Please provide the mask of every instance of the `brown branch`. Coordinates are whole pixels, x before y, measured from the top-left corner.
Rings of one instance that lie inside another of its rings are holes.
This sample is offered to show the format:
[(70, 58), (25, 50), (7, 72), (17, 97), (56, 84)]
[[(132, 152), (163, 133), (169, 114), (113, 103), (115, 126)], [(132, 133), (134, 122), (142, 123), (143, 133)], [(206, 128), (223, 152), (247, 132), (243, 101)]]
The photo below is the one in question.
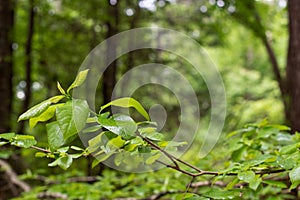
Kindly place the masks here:
[(177, 162), (175, 161), (177, 161), (195, 170), (200, 173), (201, 173), (204, 171), (191, 164), (176, 157), (167, 152), (163, 149), (161, 148), (157, 145), (147, 138), (143, 137), (144, 136), (139, 135), (142, 139), (149, 143), (151, 146), (160, 151), (168, 157), (174, 164), (177, 168), (180, 168)]
[(198, 174), (194, 174), (190, 172), (184, 170), (179, 167), (174, 166), (170, 165), (158, 160), (155, 161), (163, 165), (164, 165), (169, 168), (171, 168), (183, 173), (184, 174), (194, 177), (198, 176)]
[(161, 148), (157, 145), (147, 138), (144, 137), (139, 134), (138, 135), (149, 144), (156, 149), (160, 151), (170, 159), (173, 163), (177, 169), (181, 169), (180, 168), (178, 164), (175, 160), (176, 158), (172, 155), (167, 152), (163, 149)]
[(4, 160), (0, 160), (0, 166), (1, 168), (4, 172), (7, 178), (7, 181), (17, 186), (25, 192), (31, 191), (29, 190), (31, 189), (30, 187), (27, 183), (19, 179), (17, 175), (13, 170), (9, 164), (5, 161)]
[(42, 192), (38, 194), (37, 198), (40, 199), (59, 199), (57, 198), (62, 199), (68, 199), (68, 196), (65, 194), (57, 192)]
[(35, 146), (31, 146), (32, 150), (33, 149), (47, 153), (51, 153), (51, 151), (46, 149), (44, 149), (40, 147)]

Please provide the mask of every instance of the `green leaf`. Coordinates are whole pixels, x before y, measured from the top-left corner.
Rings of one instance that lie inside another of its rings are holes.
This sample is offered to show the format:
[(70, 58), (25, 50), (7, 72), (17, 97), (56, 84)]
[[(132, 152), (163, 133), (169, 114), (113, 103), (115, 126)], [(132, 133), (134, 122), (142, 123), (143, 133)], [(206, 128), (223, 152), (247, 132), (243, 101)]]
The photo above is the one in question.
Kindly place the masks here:
[(58, 160), (58, 163), (57, 163), (61, 168), (65, 170), (70, 167), (73, 161), (73, 160), (72, 156), (68, 156), (70, 155), (62, 157), (61, 156)]
[(273, 186), (281, 188), (287, 188), (287, 185), (283, 182), (272, 180), (263, 180), (262, 182), (267, 184)]
[(255, 177), (255, 173), (252, 171), (240, 171), (242, 172), (238, 172), (238, 177), (239, 179), (248, 183), (254, 179)]
[(59, 159), (57, 159), (52, 162), (48, 164), (48, 166), (53, 167), (58, 165), (58, 163)]
[(149, 165), (154, 163), (157, 159), (160, 159), (158, 158), (162, 155), (159, 153), (158, 153), (154, 155), (149, 157), (149, 158), (144, 162)]
[(47, 153), (41, 152), (37, 152), (36, 154), (35, 152), (35, 157), (40, 157), (38, 158), (42, 157), (46, 157), (47, 155)]
[(124, 158), (123, 154), (119, 153), (121, 154), (117, 154), (114, 159), (114, 162), (116, 166), (120, 166), (120, 165), (124, 159)]
[(289, 172), (289, 176), (292, 184), (290, 187), (290, 189), (293, 189), (297, 187), (300, 182), (300, 167), (298, 164), (298, 166), (294, 168), (294, 169)]
[(116, 134), (121, 136), (125, 139), (130, 139), (134, 137), (135, 137), (135, 131), (137, 130), (137, 126), (133, 119), (129, 116), (125, 115), (114, 115), (113, 117), (109, 118), (103, 117), (102, 115), (98, 117), (98, 121), (103, 127)]
[(138, 146), (138, 144), (129, 144), (125, 146), (124, 149), (125, 150), (129, 152), (133, 152)]
[(138, 152), (143, 153), (150, 153), (151, 151), (151, 147), (147, 146), (139, 146), (138, 148)]
[(69, 146), (65, 146), (65, 147), (58, 148), (57, 151), (61, 153), (65, 153), (69, 150)]
[(158, 141), (162, 141), (164, 139), (164, 135), (160, 133), (156, 132), (157, 129), (153, 127), (147, 127), (143, 128), (140, 128), (139, 131), (142, 136), (147, 138), (151, 140)]
[(254, 190), (258, 190), (257, 189), (260, 184), (262, 180), (259, 176), (260, 175), (256, 175), (249, 183), (249, 187)]
[(277, 164), (278, 163), (280, 167), (284, 168), (285, 170), (289, 170), (293, 168), (297, 163), (296, 161), (291, 158), (283, 158), (279, 157), (277, 160)]
[(146, 133), (140, 134), (143, 136), (151, 140), (158, 141), (162, 141), (164, 139), (164, 135), (160, 133), (156, 132), (152, 133)]
[(120, 148), (124, 146), (125, 142), (125, 140), (123, 140), (121, 136), (117, 136), (117, 137), (110, 140), (107, 144), (106, 149), (108, 150), (107, 154), (108, 153), (115, 150)]
[(89, 126), (91, 127), (86, 128), (81, 132), (85, 133), (90, 133), (95, 132), (100, 130), (102, 126), (100, 125), (95, 125), (93, 126)]
[(76, 159), (82, 156), (82, 154), (70, 154), (68, 155), (74, 159)]
[(238, 197), (239, 193), (240, 192), (234, 191), (230, 191), (222, 190), (215, 188), (210, 189), (208, 192), (207, 192), (203, 194), (203, 196), (208, 197), (214, 199), (232, 199), (236, 197)]
[(64, 95), (59, 95), (46, 100), (42, 102), (31, 108), (20, 116), (18, 119), (18, 121), (25, 120), (35, 117), (36, 117), (43, 113), (52, 103), (56, 103), (61, 100), (61, 99), (65, 97)]
[(65, 91), (61, 86), (59, 82), (57, 82), (57, 86), (58, 90), (62, 93), (60, 94), (66, 95), (66, 92)]
[(16, 134), (14, 133), (4, 133), (0, 134), (0, 139), (10, 140), (14, 137), (15, 137)]
[(12, 142), (11, 143), (12, 145), (25, 148), (28, 148), (36, 144), (37, 143), (34, 137), (29, 135), (18, 135), (14, 137)]
[(276, 124), (272, 124), (271, 127), (275, 128), (281, 131), (289, 131), (292, 129), (290, 127), (283, 125)]
[(158, 145), (161, 147), (174, 147), (183, 146), (188, 144), (187, 142), (183, 142), (171, 141), (160, 141), (162, 142), (158, 142)]
[(51, 104), (51, 101), (47, 100), (45, 101), (44, 101), (37, 105), (31, 108), (20, 116), (18, 119), (18, 122), (22, 120), (26, 120), (39, 115), (45, 111)]
[(81, 148), (76, 146), (71, 146), (70, 148), (76, 151), (83, 151), (85, 150)]
[(89, 107), (86, 101), (78, 99), (73, 99), (75, 100), (69, 101), (63, 106), (57, 108), (56, 111), (56, 117), (61, 131), (64, 139), (65, 141), (75, 135), (83, 129), (86, 123), (86, 121), (89, 115)]
[(291, 154), (297, 151), (300, 146), (300, 143), (295, 143), (297, 144), (293, 144), (285, 146), (280, 149), (280, 154), (282, 155)]
[(6, 142), (0, 141), (0, 147), (8, 143), (10, 142)]
[(115, 106), (128, 108), (131, 107), (135, 108), (137, 111), (149, 121), (150, 121), (150, 118), (147, 112), (146, 111), (140, 103), (134, 99), (129, 97), (125, 97), (113, 101), (105, 105), (100, 108), (100, 112), (104, 109), (110, 106)]
[(245, 162), (245, 165), (250, 167), (258, 165), (265, 162), (275, 162), (277, 160), (275, 156), (269, 155), (261, 155), (255, 158), (256, 159), (250, 160)]
[(60, 95), (52, 97), (49, 99), (47, 100), (50, 101), (50, 102), (55, 104), (56, 103), (57, 103), (64, 98), (66, 97), (63, 95)]
[(114, 152), (110, 152), (112, 153), (104, 154), (102, 154), (95, 157), (97, 158), (93, 161), (92, 165), (92, 169), (93, 168), (99, 164), (99, 163), (104, 161), (110, 157), (110, 156), (114, 154)]
[(70, 91), (70, 90), (74, 88), (79, 87), (85, 80), (87, 76), (89, 69), (79, 72), (74, 81), (68, 89), (67, 90), (68, 95)]
[(58, 124), (58, 122), (51, 122), (53, 123), (46, 124), (47, 134), (48, 139), (48, 143), (51, 149), (56, 149), (60, 147), (66, 143), (66, 141), (63, 136), (63, 134)]
[(47, 108), (43, 113), (36, 117), (30, 118), (29, 121), (29, 125), (31, 129), (35, 127), (38, 122), (44, 122), (49, 120), (55, 115), (55, 111), (57, 107), (65, 105), (63, 104), (55, 104), (57, 105), (53, 105)]
[(235, 186), (239, 181), (239, 180), (240, 179), (236, 178), (234, 179), (230, 182), (228, 184), (226, 187), (226, 189), (230, 190), (234, 188)]
[(100, 134), (93, 138), (88, 141), (89, 146), (87, 147), (87, 151), (90, 153), (92, 153), (96, 151), (100, 148), (101, 145), (104, 145), (100, 142), (102, 142), (102, 135), (106, 132), (101, 132)]

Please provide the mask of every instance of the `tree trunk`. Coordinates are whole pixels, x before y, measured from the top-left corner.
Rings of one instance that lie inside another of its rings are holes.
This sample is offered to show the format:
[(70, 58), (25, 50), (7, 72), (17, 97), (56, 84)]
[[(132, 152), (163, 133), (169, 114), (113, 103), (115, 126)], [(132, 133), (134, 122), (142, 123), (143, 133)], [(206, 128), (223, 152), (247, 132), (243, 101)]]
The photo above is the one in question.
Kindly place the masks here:
[(289, 120), (291, 124), (292, 132), (300, 131), (300, 5), (299, 0), (288, 0), (288, 5), (289, 27), (289, 42), (287, 60), (286, 75), (287, 73), (287, 85), (289, 96)]
[(0, 97), (1, 101), (0, 112), (0, 133), (6, 132), (10, 131), (10, 115), (12, 107), (12, 78), (13, 56), (12, 44), (13, 42), (13, 36), (14, 14), (14, 0), (0, 0)]
[[(27, 38), (25, 46), (25, 66), (26, 80), (25, 95), (25, 99), (23, 103), (22, 109), (22, 113), (26, 111), (29, 107), (30, 102), (31, 98), (31, 89), (32, 81), (31, 77), (32, 71), (32, 41), (34, 30), (34, 16), (35, 18), (34, 11), (34, 0), (29, 0), (29, 5), (30, 9), (29, 12), (28, 27)], [(19, 125), (18, 133), (22, 133), (24, 132), (24, 128), (25, 122), (23, 121), (21, 121)]]
[[(114, 60), (105, 71), (103, 74), (103, 89), (102, 87), (103, 93), (103, 104), (105, 104), (111, 101), (112, 94), (114, 87), (116, 83), (117, 63), (116, 60)], [(119, 17), (119, 12), (118, 7), (119, 1), (116, 1), (115, 5), (111, 5), (109, 2), (109, 7), (108, 11), (110, 16), (111, 17), (109, 18), (114, 20), (110, 20), (106, 23), (107, 27), (107, 38), (108, 38), (118, 33)], [(107, 43), (107, 63), (111, 58), (115, 59), (116, 57), (116, 51), (117, 46), (116, 41), (111, 41)]]

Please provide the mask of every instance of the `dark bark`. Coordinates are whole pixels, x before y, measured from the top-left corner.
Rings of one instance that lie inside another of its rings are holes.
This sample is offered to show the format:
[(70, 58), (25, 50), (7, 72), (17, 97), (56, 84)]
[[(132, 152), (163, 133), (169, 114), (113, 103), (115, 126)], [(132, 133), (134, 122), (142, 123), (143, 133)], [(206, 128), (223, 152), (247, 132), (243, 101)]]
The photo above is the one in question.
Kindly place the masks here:
[[(111, 101), (112, 94), (116, 81), (117, 65), (116, 56), (117, 46), (116, 41), (110, 40), (107, 44), (107, 64), (112, 57), (114, 60), (105, 71), (103, 74), (103, 104), (105, 104)], [(108, 10), (108, 15), (110, 15), (110, 20), (106, 22), (107, 28), (107, 33), (106, 37), (108, 38), (118, 33), (119, 17), (119, 11), (118, 7), (119, 1), (117, 1), (115, 5), (111, 5), (108, 0), (109, 7)]]
[(278, 85), (280, 92), (282, 101), (284, 106), (284, 110), (286, 121), (289, 122), (290, 120), (289, 106), (288, 97), (289, 96), (286, 83), (285, 78), (282, 77), (276, 55), (272, 47), (271, 42), (268, 38), (266, 34), (266, 32), (262, 24), (261, 19), (255, 7), (253, 7), (254, 16), (258, 27), (261, 32), (257, 33), (257, 36), (261, 39), (263, 44), (266, 49), (272, 68), (273, 73)]
[[(140, 18), (141, 9), (139, 5), (138, 4), (135, 8), (136, 12), (133, 17), (130, 23), (129, 29), (131, 30), (132, 29), (137, 28), (138, 24), (138, 21)], [(123, 73), (125, 73), (130, 70), (134, 67), (134, 51), (133, 53), (132, 51), (127, 53), (127, 58), (126, 65), (125, 69)], [(122, 90), (122, 95), (123, 97), (123, 92), (127, 90), (126, 89), (127, 85), (125, 84), (124, 84), (120, 87), (122, 87), (121, 92)], [(128, 36), (130, 37), (128, 41), (128, 46), (130, 46), (133, 39), (133, 35)], [(128, 81), (130, 78), (130, 72), (127, 76)]]
[[(28, 27), (27, 38), (25, 46), (25, 60), (26, 58), (25, 66), (26, 80), (25, 95), (25, 99), (23, 103), (22, 109), (22, 113), (26, 111), (29, 107), (30, 102), (31, 98), (31, 90), (32, 80), (31, 76), (32, 72), (32, 42), (34, 31), (34, 16), (35, 18), (34, 9), (34, 0), (29, 0), (29, 4), (30, 8), (29, 12)], [(21, 121), (19, 125), (18, 133), (23, 133), (24, 129), (25, 122), (23, 121)]]
[(288, 103), (289, 96), (285, 79), (283, 79), (281, 75), (279, 65), (276, 56), (272, 47), (266, 36), (263, 38), (263, 43), (265, 47), (269, 57), (270, 62), (272, 66), (272, 69), (280, 91), (281, 97), (284, 107), (285, 118), (288, 123), (290, 122), (289, 101)]
[(0, 133), (6, 132), (10, 131), (10, 115), (12, 108), (12, 84), (13, 62), (13, 52), (12, 48), (13, 38), (14, 14), (14, 0), (0, 0), (0, 98), (1, 102), (0, 111)]
[(289, 28), (289, 42), (287, 60), (287, 65), (286, 69), (287, 79), (288, 90), (290, 99), (289, 100), (289, 108), (290, 120), (292, 132), (296, 131), (300, 131), (300, 5), (299, 0), (289, 0), (288, 3)]

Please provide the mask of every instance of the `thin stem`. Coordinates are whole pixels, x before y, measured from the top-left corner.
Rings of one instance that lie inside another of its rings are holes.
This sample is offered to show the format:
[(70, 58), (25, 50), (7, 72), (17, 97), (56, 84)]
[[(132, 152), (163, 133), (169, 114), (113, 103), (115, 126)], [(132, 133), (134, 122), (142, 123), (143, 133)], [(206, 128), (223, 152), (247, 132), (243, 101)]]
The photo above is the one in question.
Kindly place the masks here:
[(194, 175), (191, 180), (187, 186), (186, 189), (185, 194), (188, 192), (191, 187), (192, 184), (195, 178)]
[(41, 151), (47, 153), (51, 153), (51, 151), (46, 149), (41, 148), (36, 146), (32, 146), (30, 147), (39, 151)]
[(177, 158), (174, 158), (174, 156), (170, 154), (163, 149), (158, 146), (150, 140), (149, 139), (144, 137), (140, 135), (139, 135), (142, 139), (146, 141), (152, 146), (156, 149), (160, 151), (168, 157), (173, 163), (176, 167), (176, 168), (180, 169), (179, 165), (178, 164), (175, 160)]
[(194, 174), (190, 172), (184, 170), (179, 167), (174, 166), (170, 165), (158, 160), (155, 161), (163, 165), (164, 165), (169, 168), (171, 168), (183, 173), (183, 174), (187, 174), (186, 175), (194, 177), (196, 174)]

